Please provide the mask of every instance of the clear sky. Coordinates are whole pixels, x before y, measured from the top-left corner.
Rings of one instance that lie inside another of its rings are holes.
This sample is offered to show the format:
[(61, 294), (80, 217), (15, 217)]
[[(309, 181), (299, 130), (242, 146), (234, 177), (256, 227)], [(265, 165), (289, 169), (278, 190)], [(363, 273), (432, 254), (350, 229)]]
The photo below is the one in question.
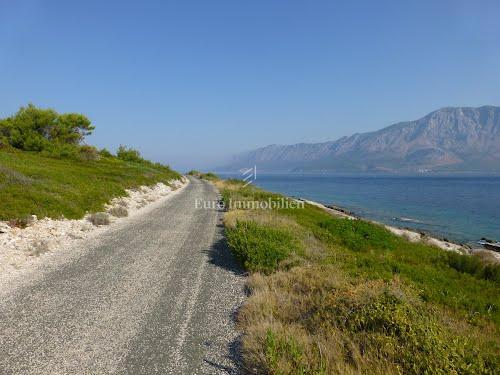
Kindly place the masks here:
[(217, 0), (135, 1), (0, 0), (0, 116), (7, 116), (29, 102), (63, 112), (72, 111), (87, 114), (97, 128), (89, 143), (114, 149), (120, 144), (134, 145), (146, 156), (182, 169), (217, 165), (226, 155), (273, 143), (284, 144), (333, 140), (344, 135), (378, 129), (399, 121), (415, 119), (443, 106), (500, 105), (500, 2), (496, 0), (370, 1)]

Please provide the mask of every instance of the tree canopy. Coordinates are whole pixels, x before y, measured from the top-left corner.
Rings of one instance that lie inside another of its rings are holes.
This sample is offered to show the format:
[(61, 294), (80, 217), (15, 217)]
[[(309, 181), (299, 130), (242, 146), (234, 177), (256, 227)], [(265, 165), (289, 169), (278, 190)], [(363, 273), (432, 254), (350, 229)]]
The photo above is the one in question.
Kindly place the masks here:
[(77, 145), (81, 144), (85, 137), (91, 134), (94, 129), (94, 127), (86, 116), (76, 113), (67, 113), (59, 114), (55, 110), (38, 108), (31, 103), (28, 106), (20, 108), (18, 112), (12, 116), (0, 120), (0, 145), (9, 145), (15, 148), (27, 151), (41, 151), (49, 148), (52, 144), (69, 145)]

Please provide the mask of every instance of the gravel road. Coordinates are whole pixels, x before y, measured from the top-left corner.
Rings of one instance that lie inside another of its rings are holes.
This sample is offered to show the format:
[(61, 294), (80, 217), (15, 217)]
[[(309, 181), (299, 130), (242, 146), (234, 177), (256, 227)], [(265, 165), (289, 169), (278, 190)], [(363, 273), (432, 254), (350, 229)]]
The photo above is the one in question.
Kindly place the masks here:
[(216, 200), (218, 194), (213, 186), (204, 181), (193, 179), (185, 189), (146, 214), (133, 217), (117, 228), (112, 228), (66, 258), (59, 261), (56, 254), (49, 264), (37, 271), (36, 277), (29, 278), (7, 292), (0, 294), (0, 374), (124, 373), (139, 374), (196, 374), (239, 373), (238, 362), (239, 342), (233, 319), (236, 310), (244, 300), (244, 276), (229, 252), (223, 238), (222, 213), (214, 209), (195, 209), (195, 199)]

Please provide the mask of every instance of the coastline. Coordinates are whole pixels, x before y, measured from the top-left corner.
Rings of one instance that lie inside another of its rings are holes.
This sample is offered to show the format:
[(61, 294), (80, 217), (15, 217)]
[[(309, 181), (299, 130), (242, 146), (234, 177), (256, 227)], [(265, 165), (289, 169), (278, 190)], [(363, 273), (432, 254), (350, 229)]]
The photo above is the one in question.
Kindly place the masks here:
[(477, 247), (476, 249), (464, 244), (458, 244), (451, 241), (439, 238), (429, 233), (419, 232), (406, 228), (389, 225), (363, 217), (357, 215), (341, 207), (335, 206), (327, 205), (314, 201), (301, 198), (295, 198), (295, 199), (320, 208), (336, 217), (351, 220), (364, 220), (382, 226), (398, 237), (402, 237), (411, 242), (420, 242), (439, 248), (443, 250), (465, 255), (473, 255), (481, 257), (489, 262), (500, 264), (500, 253), (495, 251)]

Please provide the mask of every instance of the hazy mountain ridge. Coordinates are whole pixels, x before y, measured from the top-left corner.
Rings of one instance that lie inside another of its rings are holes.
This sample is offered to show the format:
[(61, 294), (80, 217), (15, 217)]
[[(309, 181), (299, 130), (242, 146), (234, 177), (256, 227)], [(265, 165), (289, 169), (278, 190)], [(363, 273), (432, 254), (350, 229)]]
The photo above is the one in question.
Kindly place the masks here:
[(377, 131), (344, 137), (335, 141), (320, 143), (303, 143), (291, 145), (271, 145), (235, 156), (230, 164), (221, 169), (237, 169), (255, 164), (262, 170), (329, 171), (408, 171), (431, 170), (456, 171), (500, 171), (500, 107), (484, 106), (479, 108), (463, 107), (454, 108), (450, 107), (437, 110), (418, 120), (398, 123)]

